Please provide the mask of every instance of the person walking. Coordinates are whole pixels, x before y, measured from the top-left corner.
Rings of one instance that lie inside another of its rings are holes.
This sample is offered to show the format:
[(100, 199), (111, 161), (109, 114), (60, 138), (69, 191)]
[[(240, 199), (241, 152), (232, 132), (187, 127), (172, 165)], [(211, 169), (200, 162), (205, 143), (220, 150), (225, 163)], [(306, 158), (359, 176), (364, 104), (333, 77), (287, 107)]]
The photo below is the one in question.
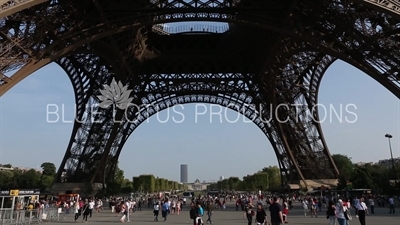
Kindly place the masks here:
[(77, 221), (81, 213), (81, 211), (80, 206), (78, 200), (76, 203), (75, 201), (74, 209), (75, 223), (77, 223)]
[(245, 211), (243, 216), (245, 219), (246, 217), (248, 221), (248, 225), (251, 225), (253, 220), (253, 215), (254, 217), (255, 213), (253, 210), (253, 206), (249, 203), (247, 203), (245, 207)]
[(395, 201), (392, 195), (388, 200), (389, 204), (390, 211), (389, 214), (394, 214), (395, 212)]
[(267, 221), (267, 215), (264, 209), (263, 210), (263, 206), (262, 203), (258, 203), (257, 207), (256, 216), (255, 223), (256, 221), (257, 225), (264, 225)]
[(89, 202), (89, 216), (91, 219), (93, 211), (95, 204), (92, 198)]
[(212, 222), (213, 206), (212, 202), (210, 200), (207, 205), (207, 215), (208, 217), (206, 222), (211, 224), (213, 224)]
[(158, 218), (160, 207), (158, 201), (154, 206), (153, 215), (154, 213), (154, 221), (158, 222)]
[(191, 219), (193, 220), (193, 225), (196, 225), (197, 223), (196, 219), (198, 211), (193, 201), (190, 205), (190, 209), (191, 208), (189, 212), (190, 218)]
[(85, 204), (82, 211), (83, 216), (82, 220), (82, 224), (83, 222), (87, 223), (87, 220), (90, 213), (89, 206), (89, 202), (85, 202)]
[(273, 197), (273, 201), (269, 207), (271, 221), (271, 225), (280, 225), (284, 223), (282, 209), (281, 205), (279, 203), (279, 198), (277, 197)]
[(329, 225), (335, 225), (336, 223), (336, 206), (334, 204), (332, 200), (329, 200), (327, 207), (327, 217), (329, 220)]
[(339, 198), (338, 203), (336, 209), (336, 214), (337, 220), (339, 225), (346, 225), (346, 219), (345, 214), (347, 210), (348, 210), (346, 206), (343, 205), (343, 201), (340, 199)]
[(359, 203), (354, 207), (357, 207), (359, 221), (361, 225), (366, 225), (366, 216), (368, 213), (368, 209), (364, 201), (364, 198), (360, 198), (360, 199)]
[(170, 210), (170, 204), (169, 206), (167, 199), (162, 205), (162, 217), (164, 218), (164, 222), (167, 222), (167, 218)]

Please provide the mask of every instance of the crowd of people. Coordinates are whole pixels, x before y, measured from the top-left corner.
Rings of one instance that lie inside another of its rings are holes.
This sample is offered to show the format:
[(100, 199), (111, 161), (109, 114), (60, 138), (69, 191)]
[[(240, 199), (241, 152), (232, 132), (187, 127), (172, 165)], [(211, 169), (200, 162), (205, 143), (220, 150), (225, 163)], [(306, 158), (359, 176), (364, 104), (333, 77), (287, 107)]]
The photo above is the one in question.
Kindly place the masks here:
[(188, 199), (190, 203), (186, 210), (184, 208), (187, 204), (187, 198), (180, 196), (168, 196), (152, 195), (144, 197), (134, 198), (130, 197), (126, 198), (119, 198), (113, 197), (106, 199), (81, 199), (74, 201), (66, 201), (62, 203), (67, 215), (73, 210), (75, 222), (82, 222), (86, 223), (92, 216), (94, 211), (98, 213), (103, 209), (103, 202), (105, 202), (120, 222), (130, 222), (131, 215), (137, 211), (141, 211), (143, 206), (147, 206), (153, 213), (155, 222), (159, 221), (160, 216), (162, 221), (167, 222), (169, 215), (182, 215), (182, 210), (189, 211), (183, 215), (190, 217), (194, 225), (213, 224), (213, 211), (218, 209), (222, 210), (226, 209), (227, 202), (236, 205), (236, 211), (242, 211), (243, 217), (247, 220), (247, 224), (250, 225), (254, 222), (258, 225), (262, 225), (266, 224), (277, 225), (289, 223), (289, 211), (294, 209), (294, 202), (299, 202), (304, 211), (304, 217), (312, 217), (325, 216), (328, 221), (329, 225), (349, 225), (349, 221), (352, 220), (352, 209), (354, 209), (354, 216), (359, 219), (360, 225), (366, 225), (366, 215), (374, 213), (375, 202), (379, 202), (379, 206), (383, 207), (386, 202), (389, 204), (390, 213), (395, 213), (395, 199), (391, 197), (385, 200), (381, 198), (368, 196), (357, 198), (342, 198), (314, 197), (309, 195), (303, 196), (271, 196), (244, 194), (218, 196), (212, 195), (201, 195), (197, 197), (192, 197)]

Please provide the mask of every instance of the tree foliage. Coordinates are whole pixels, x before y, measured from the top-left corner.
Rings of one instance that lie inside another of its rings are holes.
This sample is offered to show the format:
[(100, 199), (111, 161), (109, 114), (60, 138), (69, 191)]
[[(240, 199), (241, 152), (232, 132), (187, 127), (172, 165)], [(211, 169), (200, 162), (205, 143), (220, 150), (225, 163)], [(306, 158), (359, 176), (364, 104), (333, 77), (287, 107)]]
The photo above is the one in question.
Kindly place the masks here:
[(187, 188), (184, 185), (177, 182), (168, 180), (166, 179), (155, 177), (151, 174), (147, 175), (144, 175), (136, 176), (132, 178), (132, 183), (133, 191), (146, 192), (166, 191), (177, 190), (182, 190)]
[(356, 189), (372, 189), (374, 192), (384, 194), (391, 194), (395, 193), (396, 186), (391, 186), (389, 181), (397, 179), (392, 167), (388, 167), (383, 165), (375, 164), (369, 164), (369, 163), (361, 165), (354, 164), (348, 156), (344, 155), (337, 154), (332, 156), (334, 161), (340, 173), (337, 189), (345, 189), (349, 188)]
[(335, 163), (339, 171), (339, 172), (344, 178), (349, 179), (352, 175), (354, 167), (353, 163), (349, 157), (345, 155), (339, 154), (336, 154), (332, 155), (333, 160)]
[(264, 168), (260, 171), (251, 175), (247, 175), (240, 180), (238, 177), (230, 177), (214, 184), (209, 185), (208, 189), (213, 190), (225, 190), (248, 191), (253, 191), (262, 190), (264, 191), (272, 188), (276, 188), (281, 186), (281, 176), (279, 168), (276, 166), (271, 166)]
[(22, 170), (20, 169), (16, 168), (12, 170), (1, 170), (0, 173), (0, 185), (1, 189), (5, 190), (10, 189), (37, 189), (41, 188), (41, 172), (37, 171), (33, 169), (27, 170)]
[[(11, 164), (0, 165), (2, 167), (7, 169), (0, 170), (0, 186), (2, 190), (13, 189), (40, 189), (44, 191), (50, 188), (53, 183), (53, 180), (56, 174), (56, 166), (50, 162), (45, 162), (41, 164), (42, 172), (33, 169), (27, 170), (22, 170), (17, 168), (13, 168)], [(186, 189), (182, 184), (162, 178), (156, 178), (152, 175), (141, 175), (137, 177), (134, 177), (132, 181), (124, 177), (124, 171), (120, 169), (117, 164), (113, 181), (107, 182), (105, 192), (99, 193), (99, 195), (129, 194), (134, 191), (143, 191), (147, 192), (175, 190), (180, 189)]]
[(276, 166), (270, 166), (262, 169), (262, 172), (264, 172), (268, 173), (268, 180), (269, 188), (276, 188), (281, 186), (281, 178), (282, 180), (280, 169)]

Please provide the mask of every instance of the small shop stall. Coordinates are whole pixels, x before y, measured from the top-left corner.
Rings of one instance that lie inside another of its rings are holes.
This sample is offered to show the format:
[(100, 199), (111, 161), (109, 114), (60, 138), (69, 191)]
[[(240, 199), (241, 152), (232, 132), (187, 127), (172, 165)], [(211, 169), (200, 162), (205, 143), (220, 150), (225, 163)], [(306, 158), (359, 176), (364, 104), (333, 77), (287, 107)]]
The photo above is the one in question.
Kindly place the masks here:
[(0, 204), (1, 208), (0, 209), (10, 209), (19, 210), (27, 208), (29, 204), (39, 200), (40, 190), (36, 189), (22, 189), (20, 190), (16, 189), (14, 190), (6, 190), (0, 191)]
[(79, 200), (79, 194), (59, 194), (57, 197), (57, 202), (74, 202)]

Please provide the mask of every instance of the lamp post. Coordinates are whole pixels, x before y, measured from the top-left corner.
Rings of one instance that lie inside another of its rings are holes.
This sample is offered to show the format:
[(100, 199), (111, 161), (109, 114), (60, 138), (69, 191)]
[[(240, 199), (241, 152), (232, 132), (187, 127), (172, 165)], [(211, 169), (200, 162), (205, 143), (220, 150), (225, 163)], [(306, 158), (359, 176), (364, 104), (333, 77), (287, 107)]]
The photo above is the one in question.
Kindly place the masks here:
[(391, 142), (390, 140), (393, 136), (390, 134), (385, 134), (385, 138), (389, 139), (388, 140), (389, 146), (391, 157), (392, 168), (395, 175), (395, 186), (397, 190), (399, 186), (398, 184), (399, 178), (398, 180), (398, 175), (395, 168), (395, 164), (392, 151)]
[(391, 156), (391, 159), (393, 170), (395, 170), (395, 165), (392, 151), (391, 142), (390, 140), (393, 136), (390, 134), (385, 134), (385, 137), (388, 139), (390, 152)]

